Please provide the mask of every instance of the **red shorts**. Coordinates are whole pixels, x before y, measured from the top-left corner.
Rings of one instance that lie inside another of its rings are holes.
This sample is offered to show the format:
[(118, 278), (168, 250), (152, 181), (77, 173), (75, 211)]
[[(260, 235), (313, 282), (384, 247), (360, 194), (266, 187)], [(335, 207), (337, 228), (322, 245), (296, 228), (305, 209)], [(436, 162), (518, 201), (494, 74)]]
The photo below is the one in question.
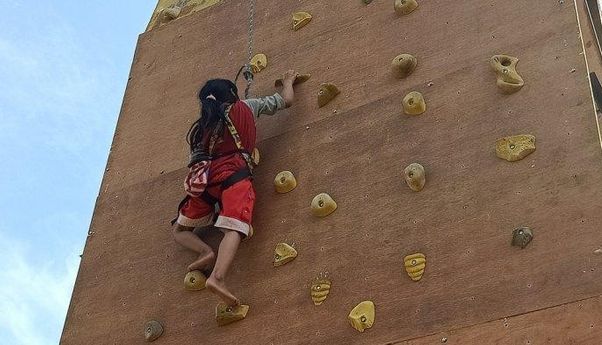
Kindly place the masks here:
[[(236, 183), (222, 192), (220, 186), (212, 187), (207, 190), (210, 194), (221, 201), (221, 208), (216, 222), (213, 226), (223, 229), (234, 230), (248, 237), (252, 230), (251, 224), (255, 198), (255, 191), (250, 179), (246, 179)], [(215, 205), (210, 205), (200, 198), (190, 197), (180, 210), (177, 223), (183, 226), (192, 227), (199, 227), (211, 225), (214, 217), (215, 209)]]

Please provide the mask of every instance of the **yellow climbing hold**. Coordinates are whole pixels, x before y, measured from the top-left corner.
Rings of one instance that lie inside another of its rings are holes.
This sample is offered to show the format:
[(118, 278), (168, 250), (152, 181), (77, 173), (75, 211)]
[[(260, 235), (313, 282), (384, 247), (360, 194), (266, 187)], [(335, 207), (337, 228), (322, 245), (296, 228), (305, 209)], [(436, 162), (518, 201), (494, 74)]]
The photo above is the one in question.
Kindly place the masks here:
[(494, 55), (490, 60), (490, 64), (497, 77), (497, 85), (503, 93), (510, 94), (519, 91), (524, 85), (524, 79), (517, 73), (516, 66), (518, 62), (518, 58), (506, 55)]
[(405, 15), (409, 14), (415, 10), (418, 6), (418, 4), (416, 0), (395, 0), (394, 5), (395, 12), (399, 15)]
[(367, 329), (372, 327), (374, 323), (375, 319), (375, 304), (371, 301), (363, 301), (353, 308), (348, 316), (348, 319), (352, 327), (359, 331), (359, 332), (363, 332)]
[(311, 287), (310, 292), (312, 300), (315, 305), (321, 305), (327, 297), (329, 293), (331, 288), (331, 284), (332, 284), (330, 280), (326, 278), (320, 278), (315, 280)]
[(148, 321), (145, 325), (145, 330), (144, 332), (146, 341), (151, 342), (157, 339), (162, 335), (163, 331), (163, 326), (158, 321), (152, 320)]
[(417, 254), (412, 254), (405, 257), (404, 260), (405, 268), (408, 274), (413, 281), (419, 281), (423, 276), (426, 264), (426, 258), (424, 254), (420, 253), (415, 253)]
[(322, 83), (318, 92), (318, 103), (319, 107), (323, 107), (336, 97), (340, 92), (338, 88), (333, 84), (329, 83)]
[(536, 150), (535, 143), (535, 136), (528, 134), (518, 135), (505, 137), (497, 140), (496, 143), (496, 155), (500, 158), (512, 162), (521, 160)]
[(258, 73), (262, 71), (263, 69), (267, 67), (268, 62), (267, 57), (265, 54), (260, 53), (258, 54), (257, 54), (252, 58), (250, 62), (251, 68), (253, 73)]
[(215, 317), (217, 322), (219, 326), (223, 326), (228, 324), (242, 320), (246, 317), (249, 309), (249, 305), (228, 306), (223, 303), (221, 303), (216, 306), (215, 313)]
[(251, 156), (251, 160), (254, 165), (257, 166), (260, 164), (260, 160), (261, 156), (260, 155), (260, 151), (257, 149), (259, 148), (255, 148), (252, 153)]
[(321, 193), (314, 197), (311, 203), (311, 208), (314, 215), (318, 217), (325, 217), (331, 214), (337, 209), (337, 205), (335, 201), (329, 195), (325, 193)]
[(276, 175), (274, 180), (274, 184), (276, 192), (281, 193), (287, 193), (291, 191), (296, 188), (297, 184), (296, 178), (294, 176), (292, 172), (288, 171), (282, 171)]
[(274, 267), (281, 266), (295, 259), (298, 254), (296, 250), (291, 246), (286, 243), (277, 243), (274, 254), (274, 261), (273, 263)]
[(292, 27), (294, 31), (298, 30), (309, 23), (311, 21), (312, 17), (311, 13), (305, 12), (294, 12), (292, 18), (293, 16), (293, 22)]
[(191, 291), (196, 291), (201, 290), (205, 288), (206, 278), (204, 274), (201, 271), (195, 270), (187, 273), (184, 279), (184, 281), (185, 289)]
[(417, 65), (417, 59), (413, 56), (409, 54), (400, 54), (394, 58), (391, 64), (391, 68), (394, 75), (399, 79), (405, 78), (411, 74), (415, 69)]
[(412, 190), (417, 192), (422, 190), (426, 182), (425, 168), (421, 164), (417, 163), (412, 163), (404, 169), (405, 180), (408, 185)]
[(420, 92), (412, 91), (405, 96), (402, 102), (404, 111), (405, 114), (410, 115), (420, 115), (426, 111), (426, 104), (423, 96)]

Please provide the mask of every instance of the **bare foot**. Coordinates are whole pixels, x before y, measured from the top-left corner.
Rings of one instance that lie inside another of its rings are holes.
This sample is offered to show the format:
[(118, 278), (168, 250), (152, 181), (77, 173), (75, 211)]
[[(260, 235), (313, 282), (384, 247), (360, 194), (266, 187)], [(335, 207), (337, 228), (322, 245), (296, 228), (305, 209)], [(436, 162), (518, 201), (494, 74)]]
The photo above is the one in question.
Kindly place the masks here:
[(229, 291), (226, 287), (224, 281), (217, 280), (213, 275), (207, 279), (206, 284), (206, 288), (210, 290), (211, 292), (215, 294), (221, 299), (229, 306), (236, 306), (240, 304), (240, 301), (233, 295)]
[(212, 250), (211, 252), (207, 253), (200, 254), (198, 258), (192, 263), (188, 266), (188, 271), (209, 269), (208, 268), (215, 262), (215, 255)]

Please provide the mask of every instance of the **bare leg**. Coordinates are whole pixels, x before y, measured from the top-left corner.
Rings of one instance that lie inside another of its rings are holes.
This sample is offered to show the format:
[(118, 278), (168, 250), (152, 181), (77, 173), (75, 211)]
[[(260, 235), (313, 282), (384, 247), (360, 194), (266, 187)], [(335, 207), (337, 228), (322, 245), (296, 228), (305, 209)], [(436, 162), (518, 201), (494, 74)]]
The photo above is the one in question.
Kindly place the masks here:
[(187, 267), (189, 271), (196, 270), (202, 270), (210, 267), (216, 258), (212, 248), (202, 241), (197, 235), (192, 232), (195, 228), (183, 226), (179, 224), (175, 224), (173, 231), (173, 235), (176, 242), (185, 247), (199, 253), (199, 257)]
[(206, 282), (206, 287), (212, 292), (222, 299), (227, 305), (232, 306), (240, 304), (239, 300), (228, 290), (225, 284), (225, 277), (237, 251), (241, 239), (241, 235), (235, 231), (223, 229), (225, 233), (220, 245), (217, 260), (213, 272)]

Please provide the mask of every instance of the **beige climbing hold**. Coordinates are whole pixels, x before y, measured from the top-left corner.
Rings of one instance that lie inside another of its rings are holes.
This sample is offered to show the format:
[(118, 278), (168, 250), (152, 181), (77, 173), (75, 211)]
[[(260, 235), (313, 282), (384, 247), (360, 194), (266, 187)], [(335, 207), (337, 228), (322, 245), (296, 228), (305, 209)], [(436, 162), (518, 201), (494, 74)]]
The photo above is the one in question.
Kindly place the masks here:
[(417, 163), (413, 163), (408, 165), (404, 170), (405, 181), (412, 190), (417, 192), (423, 189), (426, 181), (425, 170), (421, 164)]
[(250, 62), (251, 68), (253, 73), (258, 73), (260, 72), (267, 67), (268, 62), (267, 57), (265, 54), (260, 53), (253, 56), (253, 57)]
[(408, 115), (420, 115), (426, 111), (426, 104), (423, 96), (420, 92), (412, 91), (405, 96), (402, 102), (403, 104), (404, 113)]
[(505, 137), (497, 140), (496, 143), (496, 155), (500, 158), (511, 162), (521, 160), (536, 150), (535, 141), (535, 136), (528, 134), (523, 135), (518, 135)]
[(405, 268), (408, 274), (413, 281), (419, 281), (423, 276), (426, 264), (426, 258), (424, 254), (420, 253), (417, 253), (406, 256), (404, 259)]
[(416, 0), (395, 0), (394, 5), (395, 12), (399, 15), (405, 15), (409, 14), (415, 10), (418, 6), (418, 4)]
[[(295, 85), (303, 83), (309, 80), (311, 76), (311, 74), (297, 74), (293, 83), (293, 85)], [(275, 87), (281, 87), (283, 84), (283, 80), (282, 78), (275, 80)]]
[(155, 320), (151, 320), (146, 323), (144, 333), (146, 341), (151, 342), (157, 339), (161, 336), (163, 332), (163, 329), (162, 324)]
[(292, 246), (285, 243), (277, 243), (274, 254), (274, 261), (273, 263), (274, 267), (281, 266), (293, 260), (297, 257), (298, 253)]
[(330, 291), (331, 287), (331, 281), (326, 278), (319, 278), (314, 281), (311, 287), (310, 292), (312, 300), (315, 306), (321, 305), (328, 295)]
[(409, 54), (400, 54), (394, 58), (391, 65), (392, 71), (397, 78), (402, 79), (408, 77), (415, 69), (417, 65), (417, 59), (413, 56)]
[(200, 271), (199, 270), (195, 270), (187, 273), (184, 279), (184, 281), (185, 289), (191, 291), (196, 291), (201, 290), (205, 288), (206, 278), (204, 274)]
[(254, 165), (257, 166), (260, 164), (260, 158), (261, 160), (260, 151), (259, 152), (258, 148), (255, 148), (252, 153), (251, 156), (251, 160)]
[(348, 316), (348, 319), (352, 327), (359, 331), (359, 332), (363, 332), (373, 326), (375, 319), (375, 304), (371, 301), (363, 301), (353, 308)]
[(287, 193), (291, 191), (296, 188), (297, 184), (296, 178), (294, 176), (292, 172), (288, 171), (282, 171), (276, 175), (274, 180), (274, 184), (276, 192), (281, 193)]
[(173, 7), (162, 9), (162, 14), (164, 18), (164, 22), (170, 21), (179, 17), (181, 13), (182, 8), (178, 6), (173, 6)]
[(501, 89), (503, 93), (510, 94), (519, 91), (524, 85), (524, 80), (518, 73), (516, 70), (516, 66), (518, 62), (518, 58), (506, 55), (494, 55), (490, 60), (490, 64), (497, 77), (497, 86)]
[(215, 313), (216, 320), (219, 326), (223, 326), (228, 324), (242, 320), (246, 317), (249, 309), (248, 305), (229, 306), (223, 303), (220, 303), (216, 306)]
[(597, 255), (601, 255), (602, 253), (602, 249), (595, 249), (593, 253)]
[(336, 97), (340, 92), (338, 88), (333, 84), (329, 83), (322, 83), (318, 92), (318, 103), (319, 107), (323, 107)]
[(320, 217), (325, 217), (329, 215), (334, 212), (337, 208), (337, 204), (329, 195), (325, 193), (321, 193), (314, 197), (311, 203), (312, 212), (315, 216)]
[(311, 13), (305, 12), (296, 12), (294, 13), (293, 14), (293, 22), (292, 27), (294, 31), (296, 31), (306, 25), (311, 21), (312, 17)]

